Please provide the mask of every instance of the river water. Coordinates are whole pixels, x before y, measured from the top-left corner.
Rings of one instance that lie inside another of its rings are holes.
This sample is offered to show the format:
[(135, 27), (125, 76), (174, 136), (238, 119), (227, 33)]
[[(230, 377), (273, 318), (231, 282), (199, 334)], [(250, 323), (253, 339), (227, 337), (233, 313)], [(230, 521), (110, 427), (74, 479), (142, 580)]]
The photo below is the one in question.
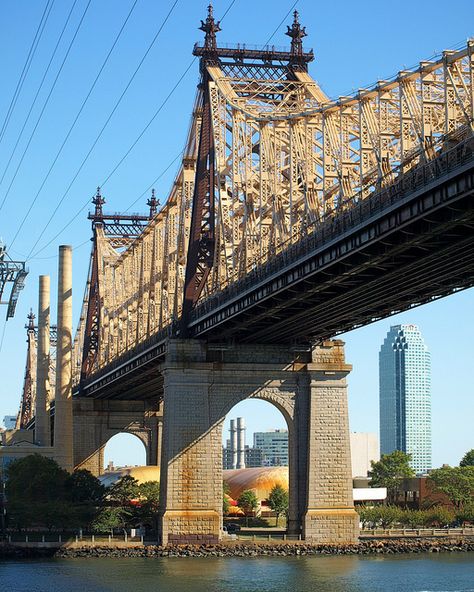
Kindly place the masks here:
[(0, 562), (0, 591), (19, 592), (265, 592), (474, 592), (474, 552), (432, 555), (368, 557), (349, 556), (284, 558), (154, 558), (39, 560), (11, 562)]

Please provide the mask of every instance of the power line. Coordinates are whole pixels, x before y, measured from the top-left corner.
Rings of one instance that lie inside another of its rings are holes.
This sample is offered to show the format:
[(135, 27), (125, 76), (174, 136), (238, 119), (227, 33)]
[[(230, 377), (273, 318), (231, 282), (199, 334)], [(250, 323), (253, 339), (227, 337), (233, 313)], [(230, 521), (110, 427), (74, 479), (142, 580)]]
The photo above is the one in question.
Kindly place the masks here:
[[(32, 255), (33, 251), (49, 225), (52, 219), (62, 203), (93, 149), (109, 120), (110, 116), (93, 145), (91, 149), (84, 159), (70, 184), (60, 200), (43, 230), (28, 254), (27, 259), (35, 258), (60, 236), (77, 218), (90, 204), (89, 198), (66, 224), (40, 249)], [(191, 68), (197, 58), (193, 58), (181, 75), (178, 80), (145, 126), (131, 145), (105, 179), (101, 184), (101, 188), (107, 183), (146, 132), (173, 94)], [(152, 183), (133, 203), (128, 206), (127, 211), (161, 178), (184, 152), (180, 152)], [(232, 0), (220, 20), (222, 22), (237, 0)], [(177, 2), (176, 1), (169, 13), (171, 12)]]
[(168, 171), (172, 166), (184, 153), (182, 149), (176, 156), (169, 164), (152, 182), (125, 210), (127, 212), (154, 187), (154, 186)]
[(39, 23), (37, 28), (31, 45), (12, 98), (0, 131), (0, 144), (4, 136), (15, 107), (35, 54), (55, 0), (47, 0)]
[(87, 4), (84, 10), (76, 29), (54, 81), (49, 93), (43, 105), (42, 109), (25, 148), (6, 193), (0, 206), (0, 210), (1, 210), (9, 194), (30, 145), (39, 124), (41, 120), (47, 105), (55, 87), (75, 40), (83, 22), (92, 0), (88, 0)]
[(7, 323), (7, 322), (5, 319), (2, 332), (0, 340), (0, 353), (1, 353), (3, 346), (6, 329)]
[(282, 19), (271, 35), (268, 39), (265, 45), (268, 45), (275, 35), (280, 29), (283, 24), (292, 11), (296, 6), (297, 5), (299, 0), (296, 0)]
[(66, 29), (73, 11), (78, 0), (74, 0), (61, 32), (59, 36), (54, 49), (49, 60), (49, 62), (45, 70), (41, 81), (38, 87), (22, 127), (18, 135), (16, 142), (5, 167), (0, 182), (0, 186), (3, 181), (17, 148), (30, 117), (46, 78), (61, 41)]
[[(100, 77), (128, 22), (139, 0), (134, 0), (132, 5), (105, 58), (96, 76), (94, 81), (82, 103), (80, 108), (63, 141), (38, 190), (19, 226), (10, 244), (10, 248), (15, 241), (37, 200), (53, 169), (76, 124), (90, 97)], [(30, 255), (43, 234), (42, 233), (30, 251)], [(53, 216), (61, 202), (61, 200), (54, 211)]]
[[(113, 116), (119, 106), (137, 74), (166, 24), (179, 1), (175, 0), (158, 30), (148, 47), (132, 75), (115, 104), (113, 108), (95, 139), (92, 145), (80, 164), (73, 177), (54, 210), (48, 221), (44, 227), (39, 237), (30, 251), (28, 258), (50, 224), (55, 214), (66, 197), (83, 168)], [(67, 227), (68, 227), (81, 212), (83, 208), (81, 209), (60, 232), (39, 251), (35, 255), (42, 251)]]

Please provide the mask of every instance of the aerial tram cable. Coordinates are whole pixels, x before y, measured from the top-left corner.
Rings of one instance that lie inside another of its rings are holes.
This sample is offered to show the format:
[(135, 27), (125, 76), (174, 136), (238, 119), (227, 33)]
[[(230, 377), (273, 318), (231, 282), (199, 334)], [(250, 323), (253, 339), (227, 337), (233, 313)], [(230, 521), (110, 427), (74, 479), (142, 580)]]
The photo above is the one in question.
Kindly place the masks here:
[[(159, 28), (125, 87), (91, 146), (75, 173), (67, 188), (61, 197), (52, 214), (40, 234), (40, 235), (32, 248), (27, 258), (28, 259), (51, 222), (55, 214), (66, 197), (76, 180), (108, 125), (144, 62), (166, 24), (179, 1), (175, 0)], [(35, 254), (35, 256), (50, 244), (62, 231), (66, 227), (79, 215), (80, 211), (70, 221), (48, 244)]]
[[(90, 204), (89, 198), (66, 224), (43, 246), (39, 250), (32, 254), (35, 247), (37, 245), (73, 184), (79, 173), (96, 144), (102, 132), (100, 133), (91, 149), (84, 159), (70, 184), (60, 200), (36, 242), (33, 246), (26, 258), (27, 260), (34, 259), (60, 236), (80, 215)], [(196, 59), (194, 56), (173, 87), (140, 133), (121, 158), (100, 186), (104, 186), (110, 179), (145, 133), (168, 101), (191, 68)], [(182, 154), (182, 150), (161, 173), (155, 180), (133, 203), (128, 206), (127, 211), (149, 190), (151, 186), (163, 176)], [(237, 0), (232, 0), (221, 18), (221, 22), (231, 9)]]
[(16, 142), (5, 167), (1, 178), (0, 179), (0, 184), (2, 183), (18, 146), (35, 105), (40, 92), (43, 87), (46, 78), (61, 41), (70, 20), (72, 13), (78, 0), (74, 0), (56, 44), (43, 75), (42, 79), (37, 89), (22, 127), (18, 135)]
[(29, 50), (26, 60), (24, 64), (8, 109), (0, 131), (0, 144), (4, 136), (23, 86), (41, 38), (55, 0), (47, 0), (39, 23)]
[(92, 0), (88, 0), (87, 4), (83, 12), (74, 34), (58, 71), (44, 103), (36, 123), (31, 133), (26, 146), (21, 157), (2, 202), (0, 209), (1, 210), (10, 192), (29, 147), (44, 113), (57, 82), (71, 50), (83, 22)]
[[(91, 95), (100, 77), (128, 22), (139, 0), (134, 0), (134, 1), (120, 29), (115, 38), (113, 43), (106, 56), (86, 96), (83, 101), (79, 110), (67, 133), (48, 170), (44, 178), (18, 228), (10, 244), (12, 245), (15, 241), (36, 202), (54, 167), (75, 126)], [(32, 251), (37, 244), (38, 240), (32, 248)], [(54, 214), (57, 210), (57, 207), (54, 211)], [(58, 208), (61, 202), (58, 203)], [(41, 238), (42, 234), (38, 239), (39, 240)]]

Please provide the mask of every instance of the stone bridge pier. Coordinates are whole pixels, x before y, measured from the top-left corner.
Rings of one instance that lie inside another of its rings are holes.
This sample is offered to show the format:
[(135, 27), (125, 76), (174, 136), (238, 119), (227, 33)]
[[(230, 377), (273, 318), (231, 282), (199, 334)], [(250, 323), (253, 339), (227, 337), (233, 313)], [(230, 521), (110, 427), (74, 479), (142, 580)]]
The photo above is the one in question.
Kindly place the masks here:
[(289, 532), (302, 535), (305, 540), (320, 543), (341, 543), (356, 542), (358, 534), (358, 518), (353, 505), (346, 381), (351, 366), (345, 363), (343, 341), (328, 341), (310, 351), (297, 352), (285, 347), (263, 345), (238, 345), (226, 348), (194, 340), (171, 340), (162, 370), (164, 378), (164, 415), (161, 462), (160, 531), (162, 544), (173, 543), (217, 542), (222, 534), (222, 427), (226, 414), (240, 401), (252, 397), (270, 402), (280, 410), (287, 421), (289, 434)]
[(159, 465), (161, 454), (162, 411), (156, 400), (143, 401), (129, 400), (98, 400), (77, 397), (73, 399), (73, 437), (74, 465), (76, 469), (87, 469), (97, 476), (103, 473), (104, 467), (104, 448), (108, 441), (115, 435), (121, 433), (135, 434), (143, 443), (146, 451), (146, 465)]

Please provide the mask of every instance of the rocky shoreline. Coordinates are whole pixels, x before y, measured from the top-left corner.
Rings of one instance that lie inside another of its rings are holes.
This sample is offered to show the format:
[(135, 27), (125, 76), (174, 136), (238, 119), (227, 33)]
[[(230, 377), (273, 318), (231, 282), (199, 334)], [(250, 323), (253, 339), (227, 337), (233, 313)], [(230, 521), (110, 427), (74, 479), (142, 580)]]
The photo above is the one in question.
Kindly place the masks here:
[(314, 545), (303, 543), (241, 543), (206, 545), (172, 545), (164, 547), (153, 545), (135, 546), (81, 545), (65, 545), (59, 548), (22, 547), (9, 545), (0, 546), (0, 559), (19, 559), (39, 557), (74, 558), (91, 558), (178, 557), (254, 557), (263, 556), (282, 557), (328, 555), (374, 555), (461, 552), (474, 552), (474, 539), (465, 539), (385, 540), (362, 541), (353, 545)]

